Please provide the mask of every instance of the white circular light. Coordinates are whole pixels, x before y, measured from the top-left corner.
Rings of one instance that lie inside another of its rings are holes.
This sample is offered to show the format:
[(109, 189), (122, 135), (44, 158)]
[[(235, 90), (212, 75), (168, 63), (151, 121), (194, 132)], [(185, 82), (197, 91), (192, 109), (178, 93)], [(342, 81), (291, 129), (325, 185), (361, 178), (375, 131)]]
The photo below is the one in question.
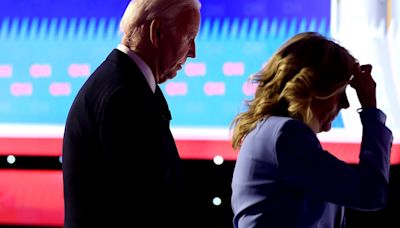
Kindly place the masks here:
[(217, 165), (221, 165), (224, 161), (223, 157), (219, 155), (216, 155), (213, 159), (214, 163)]
[(59, 162), (62, 163), (62, 156), (59, 156)]
[(10, 165), (11, 164), (15, 163), (16, 159), (15, 156), (11, 155), (8, 155), (7, 157), (7, 161)]
[(213, 202), (214, 205), (217, 206), (221, 205), (222, 201), (219, 197), (214, 197), (212, 202)]

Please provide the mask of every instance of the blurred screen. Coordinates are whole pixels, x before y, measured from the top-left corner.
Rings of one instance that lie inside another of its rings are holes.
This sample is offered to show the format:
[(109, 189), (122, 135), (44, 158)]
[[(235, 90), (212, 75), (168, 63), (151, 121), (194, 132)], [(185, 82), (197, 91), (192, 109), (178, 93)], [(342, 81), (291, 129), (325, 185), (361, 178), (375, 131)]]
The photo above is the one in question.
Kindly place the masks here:
[[(0, 123), (6, 127), (0, 133), (5, 136), (12, 134), (27, 136), (47, 135), (54, 136), (62, 136), (63, 126), (70, 106), (81, 85), (120, 41), (119, 22), (128, 1), (71, 1), (31, 0), (9, 1), (1, 2), (3, 11), (0, 20), (0, 78), (1, 82), (0, 107)], [(196, 41), (197, 53), (196, 59), (190, 59), (174, 80), (161, 84), (173, 114), (172, 127), (178, 129), (182, 128), (191, 130), (202, 129), (227, 129), (234, 116), (240, 110), (243, 100), (252, 97), (254, 88), (246, 82), (248, 77), (259, 70), (277, 48), (289, 37), (299, 32), (309, 30), (318, 31), (325, 35), (329, 35), (330, 17), (330, 1), (311, 0), (303, 1), (218, 1), (203, 1), (202, 12), (201, 29)], [(344, 127), (340, 116), (334, 124), (338, 127)], [(192, 138), (201, 137), (203, 133), (199, 131), (189, 136)]]

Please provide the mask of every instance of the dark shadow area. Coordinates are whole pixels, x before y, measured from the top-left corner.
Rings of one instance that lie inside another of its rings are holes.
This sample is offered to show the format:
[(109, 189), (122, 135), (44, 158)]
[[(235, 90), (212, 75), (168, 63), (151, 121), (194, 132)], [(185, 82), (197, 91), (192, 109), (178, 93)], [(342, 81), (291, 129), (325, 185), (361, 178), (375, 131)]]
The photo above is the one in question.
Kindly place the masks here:
[[(232, 213), (230, 205), (230, 201), (231, 189), (230, 185), (235, 161), (226, 161), (221, 165), (217, 166), (211, 161), (200, 161), (188, 160), (184, 162), (184, 167), (186, 171), (186, 181), (189, 187), (190, 196), (190, 204), (193, 206), (192, 211), (194, 218), (193, 227), (224, 228), (232, 227)], [(346, 211), (347, 224), (347, 228), (359, 228), (378, 227), (383, 228), (400, 227), (400, 165), (391, 166), (390, 183), (390, 197), (388, 207), (380, 211), (367, 212), (363, 212), (350, 209)], [(215, 197), (220, 197), (222, 202), (220, 206), (213, 205), (212, 200)]]
[[(231, 182), (235, 161), (225, 161), (220, 165), (216, 165), (213, 161), (207, 160), (183, 160), (183, 166), (185, 173), (185, 180), (187, 188), (187, 203), (190, 207), (189, 216), (181, 219), (190, 219), (192, 224), (189, 228), (232, 228), (232, 213), (230, 205), (231, 187)], [(346, 210), (347, 224), (347, 228), (378, 228), (383, 228), (400, 227), (400, 165), (391, 166), (390, 185), (390, 200), (387, 208), (381, 211), (367, 212), (363, 212), (352, 210)], [(47, 165), (41, 169), (60, 167), (58, 158), (54, 158), (50, 161), (54, 165)], [(27, 228), (40, 228), (31, 226), (5, 226), (0, 225), (0, 227)], [(30, 168), (39, 169), (39, 165), (35, 166), (35, 161), (31, 159)], [(50, 158), (44, 158), (48, 163)], [(28, 164), (28, 160), (22, 163)], [(37, 164), (44, 162), (40, 160)], [(46, 227), (50, 228), (56, 227)]]
[(400, 165), (392, 165), (390, 172), (390, 181), (389, 198), (388, 207), (382, 210), (378, 211), (368, 212), (364, 212), (353, 210), (347, 210), (347, 228), (378, 228), (396, 228), (400, 227)]

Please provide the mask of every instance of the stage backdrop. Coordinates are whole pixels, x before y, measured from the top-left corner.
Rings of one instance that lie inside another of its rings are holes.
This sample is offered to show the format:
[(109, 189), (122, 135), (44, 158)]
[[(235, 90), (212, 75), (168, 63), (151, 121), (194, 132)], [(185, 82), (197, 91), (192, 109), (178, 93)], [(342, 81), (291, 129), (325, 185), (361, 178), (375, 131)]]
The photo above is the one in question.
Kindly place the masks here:
[[(248, 80), (251, 75), (259, 71), (281, 44), (297, 33), (305, 31), (315, 31), (338, 40), (364, 62), (373, 62), (378, 86), (379, 103), (388, 116), (388, 123), (395, 135), (392, 163), (399, 163), (399, 137), (400, 77), (399, 73), (400, 51), (400, 33), (398, 15), (398, 6), (389, 1), (379, 1), (385, 4), (371, 7), (366, 9), (356, 4), (351, 9), (361, 9), (357, 23), (346, 17), (349, 13), (340, 1), (320, 0), (203, 0), (200, 32), (196, 39), (197, 57), (189, 60), (175, 78), (161, 85), (169, 104), (173, 118), (171, 124), (173, 133), (177, 141), (179, 152), (183, 159), (212, 159), (216, 157), (233, 161), (238, 153), (230, 148), (229, 127), (234, 116), (245, 109), (244, 101), (252, 98), (255, 88)], [(0, 223), (43, 225), (62, 225), (62, 186), (60, 170), (29, 170), (29, 165), (15, 170), (12, 166), (20, 161), (19, 156), (46, 157), (57, 157), (61, 155), (61, 143), (66, 117), (75, 95), (88, 77), (120, 41), (118, 23), (129, 0), (1, 0), (0, 5), (0, 153), (8, 162), (0, 170)], [(359, 107), (355, 96), (349, 91), (350, 102), (354, 108), (341, 112), (334, 122), (332, 132), (318, 135), (327, 150), (348, 162), (357, 162), (361, 130), (355, 109)], [(363, 22), (363, 13), (371, 13), (374, 9), (383, 10), (375, 17), (384, 18), (383, 23), (370, 23), (362, 30), (349, 27)], [(366, 58), (372, 53), (376, 58), (372, 59)], [(362, 40), (367, 45), (358, 46)]]

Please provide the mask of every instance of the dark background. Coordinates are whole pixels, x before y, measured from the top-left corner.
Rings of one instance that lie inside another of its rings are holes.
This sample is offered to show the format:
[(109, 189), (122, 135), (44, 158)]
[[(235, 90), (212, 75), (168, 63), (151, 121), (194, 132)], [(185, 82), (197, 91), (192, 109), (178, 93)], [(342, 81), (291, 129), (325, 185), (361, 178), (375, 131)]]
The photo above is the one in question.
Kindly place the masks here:
[[(188, 189), (188, 204), (191, 205), (191, 212), (193, 220), (193, 228), (201, 227), (214, 228), (227, 228), (232, 227), (232, 218), (233, 216), (230, 205), (231, 187), (230, 185), (235, 161), (225, 161), (220, 165), (216, 165), (212, 160), (183, 160), (183, 166), (185, 173), (185, 179)], [(384, 210), (371, 212), (363, 212), (352, 210), (347, 210), (346, 213), (348, 228), (363, 228), (372, 227), (377, 228), (400, 227), (400, 221), (399, 217), (400, 207), (400, 165), (392, 165), (390, 172), (390, 191), (388, 207)], [(13, 169), (40, 169), (61, 170), (61, 165), (57, 157), (17, 157), (18, 165), (13, 165)], [(0, 168), (10, 168), (10, 166), (6, 161), (6, 156), (0, 157)], [(221, 198), (222, 202), (218, 207), (211, 202), (215, 196)], [(0, 226), (1, 227), (23, 227), (21, 226)]]

